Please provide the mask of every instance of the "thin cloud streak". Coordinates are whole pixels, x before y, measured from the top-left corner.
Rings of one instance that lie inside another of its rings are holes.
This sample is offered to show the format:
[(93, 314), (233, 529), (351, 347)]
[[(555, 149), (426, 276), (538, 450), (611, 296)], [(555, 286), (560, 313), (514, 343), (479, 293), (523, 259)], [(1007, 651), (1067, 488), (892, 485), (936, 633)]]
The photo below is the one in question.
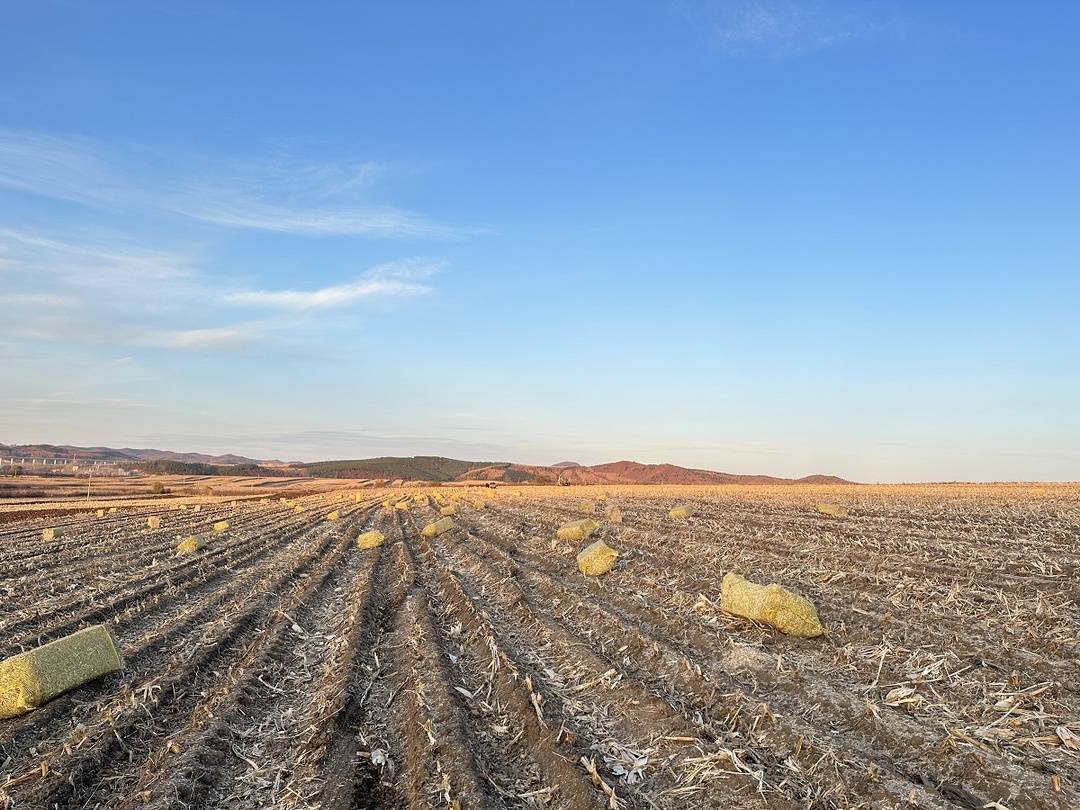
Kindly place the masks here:
[(415, 259), (381, 265), (371, 270), (362, 278), (347, 284), (330, 286), (310, 291), (285, 290), (281, 291), (260, 290), (239, 292), (229, 295), (227, 299), (230, 303), (304, 310), (342, 307), (364, 299), (380, 296), (396, 297), (421, 295), (431, 293), (433, 288), (415, 280), (430, 276), (441, 268), (442, 264), (420, 259)]
[(827, 0), (741, 0), (733, 1), (725, 0), (694, 7), (687, 15), (694, 22), (704, 21), (721, 50), (729, 56), (764, 56), (772, 58), (792, 58), (839, 45), (878, 27), (865, 16), (865, 9)]
[[(86, 142), (32, 132), (0, 130), (0, 188), (97, 207), (140, 209), (149, 208), (224, 227), (312, 236), (367, 236), (391, 238), (448, 238), (465, 231), (432, 221), (420, 214), (360, 199), (357, 194), (371, 185), (373, 178), (387, 170), (375, 162), (314, 165), (287, 160), (235, 163), (215, 160), (207, 169), (207, 160), (198, 157), (185, 161), (181, 155), (157, 156), (163, 165), (186, 165), (186, 171), (162, 178), (141, 177), (124, 167), (124, 160)], [(210, 175), (216, 179), (210, 183), (194, 180), (192, 175)]]

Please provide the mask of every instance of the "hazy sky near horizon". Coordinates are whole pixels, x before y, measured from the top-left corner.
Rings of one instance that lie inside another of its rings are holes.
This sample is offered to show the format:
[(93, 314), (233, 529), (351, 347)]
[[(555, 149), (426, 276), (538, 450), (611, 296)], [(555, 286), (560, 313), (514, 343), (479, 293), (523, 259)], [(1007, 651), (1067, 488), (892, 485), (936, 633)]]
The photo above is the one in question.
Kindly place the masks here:
[(1069, 4), (716, 0), (522, 3), (42, 2), (5, 5), (0, 53), (0, 441), (152, 447), (306, 460), (400, 453), (531, 462), (635, 460), (779, 475), (830, 473), (863, 480), (1080, 480), (1080, 7)]

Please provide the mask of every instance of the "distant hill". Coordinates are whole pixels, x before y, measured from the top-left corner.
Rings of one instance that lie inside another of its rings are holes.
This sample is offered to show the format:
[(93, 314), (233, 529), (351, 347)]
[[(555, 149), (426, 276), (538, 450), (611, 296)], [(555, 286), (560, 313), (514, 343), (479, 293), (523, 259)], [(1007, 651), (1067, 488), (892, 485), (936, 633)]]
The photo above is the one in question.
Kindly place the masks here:
[(35, 444), (23, 445), (10, 445), (0, 444), (0, 455), (22, 457), (44, 458), (71, 457), (76, 454), (80, 459), (119, 462), (150, 461), (173, 461), (194, 464), (229, 465), (245, 465), (262, 463), (256, 460), (232, 454), (218, 455), (210, 455), (198, 453), (183, 453), (150, 449), (94, 447), (82, 447), (66, 445)]
[(318, 477), (446, 482), (480, 481), (485, 482), (555, 484), (784, 484), (796, 483), (845, 484), (852, 482), (833, 476), (815, 475), (794, 479), (760, 475), (742, 475), (688, 468), (667, 464), (646, 464), (628, 461), (586, 466), (570, 461), (549, 465), (530, 465), (507, 462), (474, 462), (434, 456), (392, 457), (285, 464), (278, 461), (261, 461), (233, 454), (213, 455), (151, 449), (92, 447), (41, 444), (21, 445), (0, 445), (0, 456), (50, 458), (78, 456), (82, 460), (99, 460), (140, 467), (149, 472), (200, 475), (289, 475)]
[(731, 483), (754, 484), (827, 483), (839, 484), (852, 483), (834, 476), (816, 475), (793, 479), (761, 475), (742, 475), (686, 468), (668, 464), (647, 464), (625, 461), (589, 466), (566, 462), (548, 466), (518, 464), (507, 462), (471, 462), (432, 456), (416, 456), (318, 462), (293, 466), (298, 470), (316, 477), (334, 477), (444, 482), (473, 481), (516, 483), (617, 484), (716, 484)]
[(497, 466), (492, 462), (470, 462), (434, 456), (418, 456), (414, 457), (381, 457), (368, 459), (328, 461), (292, 465), (297, 469), (315, 477), (331, 477), (375, 479), (399, 479), (433, 481), (453, 481), (465, 475), (469, 470)]

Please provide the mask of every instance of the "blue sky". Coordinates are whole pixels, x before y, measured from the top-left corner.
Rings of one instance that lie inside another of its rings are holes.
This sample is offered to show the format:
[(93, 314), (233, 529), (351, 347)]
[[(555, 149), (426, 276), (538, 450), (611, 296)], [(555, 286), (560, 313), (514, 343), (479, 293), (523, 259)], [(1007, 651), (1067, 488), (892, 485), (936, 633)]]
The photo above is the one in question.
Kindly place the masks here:
[(867, 481), (1080, 479), (1080, 53), (1074, 43), (1080, 12), (1073, 4), (657, 1), (608, 3), (344, 3), (44, 2), (7, 5), (0, 51), (0, 441), (148, 446), (295, 459), (426, 453), (473, 459), (595, 463), (623, 458), (783, 476), (827, 472)]

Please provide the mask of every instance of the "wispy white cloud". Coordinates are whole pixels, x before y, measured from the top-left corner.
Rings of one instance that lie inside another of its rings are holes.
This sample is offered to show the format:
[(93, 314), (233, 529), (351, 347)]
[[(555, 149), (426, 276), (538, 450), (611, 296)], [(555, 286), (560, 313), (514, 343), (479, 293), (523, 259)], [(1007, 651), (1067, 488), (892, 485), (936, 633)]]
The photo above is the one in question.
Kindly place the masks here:
[(117, 191), (113, 174), (105, 164), (92, 154), (85, 142), (39, 133), (0, 129), (0, 187), (86, 204), (99, 205), (114, 202)]
[(221, 226), (316, 236), (329, 236), (444, 237), (452, 234), (451, 228), (430, 221), (418, 215), (392, 208), (371, 206), (334, 208), (330, 207), (287, 207), (212, 188), (178, 197), (175, 201), (162, 203), (163, 207), (192, 218)]
[(794, 57), (838, 45), (874, 28), (876, 24), (868, 17), (868, 5), (859, 6), (827, 0), (712, 0), (689, 15), (696, 19), (704, 19), (722, 50), (730, 56), (760, 55), (776, 58)]
[(189, 279), (193, 276), (192, 258), (178, 253), (148, 249), (115, 236), (98, 235), (94, 238), (58, 237), (34, 231), (0, 227), (0, 274), (15, 273), (23, 278), (56, 279), (81, 287), (124, 287), (131, 284)]
[[(379, 298), (401, 298), (432, 293), (431, 277), (443, 267), (437, 260), (418, 258), (389, 262), (373, 267), (352, 282), (308, 290), (243, 289), (229, 273), (207, 269), (199, 257), (178, 252), (149, 250), (101, 232), (85, 240), (8, 228), (0, 231), (0, 306), (19, 309), (19, 318), (0, 319), (0, 337), (63, 343), (126, 346), (186, 351), (223, 352), (265, 349), (273, 345), (280, 351), (308, 339), (303, 311), (355, 306)], [(273, 318), (236, 324), (235, 309), (293, 312)]]
[(171, 349), (206, 351), (232, 351), (249, 347), (258, 342), (263, 337), (260, 326), (256, 324), (235, 325), (194, 329), (183, 329), (152, 332), (140, 337), (138, 342), (148, 346)]
[(457, 229), (403, 209), (368, 199), (375, 179), (390, 172), (390, 167), (374, 162), (307, 163), (287, 157), (233, 160), (213, 159), (200, 156), (164, 155), (132, 147), (123, 154), (92, 142), (40, 133), (0, 129), (0, 187), (94, 207), (163, 211), (218, 226), (315, 236), (353, 236), (443, 238), (457, 234)]
[(308, 291), (288, 290), (261, 290), (236, 292), (226, 297), (230, 303), (301, 310), (332, 308), (346, 306), (361, 300), (379, 296), (396, 297), (421, 295), (432, 292), (432, 286), (421, 282), (441, 269), (441, 263), (423, 259), (413, 259), (379, 265), (355, 281)]

